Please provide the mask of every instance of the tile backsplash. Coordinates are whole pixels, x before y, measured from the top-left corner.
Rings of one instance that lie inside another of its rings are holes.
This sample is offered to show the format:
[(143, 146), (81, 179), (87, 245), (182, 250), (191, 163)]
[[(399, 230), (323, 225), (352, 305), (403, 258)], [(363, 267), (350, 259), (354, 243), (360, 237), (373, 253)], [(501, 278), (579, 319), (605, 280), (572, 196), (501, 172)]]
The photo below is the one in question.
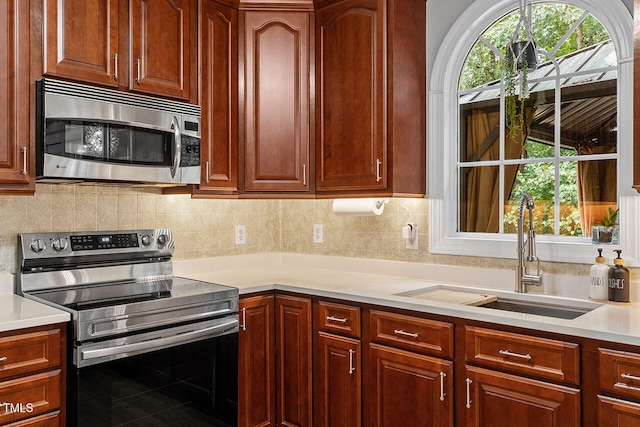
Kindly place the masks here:
[[(331, 212), (332, 200), (229, 200), (225, 199), (195, 200), (186, 195), (163, 195), (159, 189), (86, 185), (59, 185), (37, 184), (36, 196), (0, 196), (0, 271), (15, 273), (17, 262), (17, 234), (25, 232), (107, 230), (146, 228), (172, 228), (176, 243), (175, 259), (193, 259), (217, 256), (273, 252), (285, 252), (439, 264), (458, 265), (512, 269), (514, 261), (430, 254), (428, 250), (428, 199), (391, 199), (381, 216), (351, 217), (338, 217)], [(588, 265), (544, 263), (544, 271), (566, 274), (588, 275)], [(409, 221), (418, 224), (420, 249), (408, 250), (402, 237), (402, 227)], [(235, 225), (246, 225), (246, 245), (235, 245)], [(313, 224), (323, 224), (323, 243), (313, 243)]]

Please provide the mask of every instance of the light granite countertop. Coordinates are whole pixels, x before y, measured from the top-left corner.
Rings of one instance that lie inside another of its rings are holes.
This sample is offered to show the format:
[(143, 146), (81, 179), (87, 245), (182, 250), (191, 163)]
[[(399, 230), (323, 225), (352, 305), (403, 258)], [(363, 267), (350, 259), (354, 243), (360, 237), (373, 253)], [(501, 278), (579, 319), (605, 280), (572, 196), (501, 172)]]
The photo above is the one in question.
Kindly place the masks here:
[[(255, 256), (226, 257), (178, 262), (174, 264), (174, 271), (176, 275), (237, 287), (241, 295), (270, 290), (289, 291), (321, 297), (334, 298), (360, 303), (488, 322), (531, 330), (537, 330), (640, 346), (640, 304), (636, 302), (626, 303), (611, 303), (603, 301), (589, 301), (587, 284), (583, 297), (561, 295), (575, 293), (575, 289), (563, 293), (563, 286), (556, 285), (548, 286), (546, 290), (553, 289), (553, 294), (537, 292), (517, 295), (513, 290), (513, 271), (486, 271), (471, 268), (461, 272), (460, 277), (448, 276), (449, 281), (441, 280), (437, 271), (448, 269), (437, 265), (436, 270), (423, 266), (422, 270), (411, 270), (414, 266), (397, 263), (380, 265), (378, 261), (348, 260), (333, 258), (293, 255), (271, 256)], [(598, 307), (591, 311), (571, 320), (428, 300), (400, 294), (428, 288), (483, 292), (505, 298), (522, 298), (528, 301), (552, 302), (577, 307)], [(548, 281), (567, 282), (567, 287), (576, 288), (576, 283), (569, 278), (547, 278)], [(578, 286), (583, 286), (580, 279)]]
[(14, 294), (6, 293), (0, 295), (0, 332), (11, 331), (26, 328), (51, 324), (67, 322), (71, 319), (69, 313)]
[[(242, 295), (271, 290), (281, 290), (360, 303), (488, 322), (498, 324), (640, 346), (640, 308), (636, 283), (632, 283), (631, 293), (633, 302), (625, 304), (589, 301), (587, 281), (583, 278), (562, 276), (543, 278), (544, 286), (526, 294), (516, 294), (513, 290), (513, 272), (509, 271), (356, 259), (289, 254), (259, 254), (247, 256), (237, 256), (178, 261), (174, 261), (174, 273), (180, 276), (237, 287)], [(480, 292), (508, 298), (522, 298), (529, 301), (553, 302), (577, 307), (598, 306), (591, 311), (571, 320), (448, 303), (401, 295), (430, 288), (441, 288)], [(0, 280), (0, 332), (68, 321), (71, 317), (68, 313), (13, 294), (9, 275), (1, 275)]]

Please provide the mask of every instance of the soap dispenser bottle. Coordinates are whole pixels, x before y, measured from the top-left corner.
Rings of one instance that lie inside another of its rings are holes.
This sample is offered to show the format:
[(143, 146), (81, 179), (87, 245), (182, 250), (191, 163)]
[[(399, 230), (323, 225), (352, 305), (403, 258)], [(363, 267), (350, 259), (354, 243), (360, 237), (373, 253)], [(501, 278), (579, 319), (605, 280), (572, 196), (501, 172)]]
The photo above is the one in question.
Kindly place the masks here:
[(609, 266), (605, 265), (606, 258), (602, 256), (602, 248), (598, 248), (598, 255), (595, 259), (595, 264), (592, 265), (590, 269), (590, 278), (591, 282), (590, 287), (590, 298), (598, 300), (608, 300), (608, 280)]
[(622, 302), (629, 302), (629, 270), (624, 265), (624, 261), (621, 257), (621, 250), (616, 250), (613, 252), (617, 252), (617, 258), (614, 259), (614, 266), (609, 269), (608, 276), (609, 286), (608, 295), (609, 301)]

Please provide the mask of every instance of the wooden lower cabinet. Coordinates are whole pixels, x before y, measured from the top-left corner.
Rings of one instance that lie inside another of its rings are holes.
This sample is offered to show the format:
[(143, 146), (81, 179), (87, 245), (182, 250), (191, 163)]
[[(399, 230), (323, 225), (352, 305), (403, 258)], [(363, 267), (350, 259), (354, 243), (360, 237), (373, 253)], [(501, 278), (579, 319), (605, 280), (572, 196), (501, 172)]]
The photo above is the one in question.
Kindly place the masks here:
[(466, 377), (464, 383), (467, 389), (466, 398), (466, 427), (550, 427), (554, 426), (573, 427), (579, 427), (581, 422), (580, 409), (580, 391), (572, 388), (539, 381), (491, 370), (466, 366)]
[(239, 360), (238, 382), (239, 386), (238, 407), (238, 426), (243, 427), (263, 426), (276, 426), (275, 383), (274, 295), (261, 296), (244, 298), (239, 301), (240, 321), (238, 344)]
[(598, 410), (599, 414), (598, 419), (598, 427), (640, 427), (640, 404), (628, 401), (602, 396), (598, 396)]
[(415, 427), (452, 427), (454, 419), (453, 415), (453, 362), (376, 344), (370, 344), (369, 352), (370, 358), (370, 380), (371, 386), (367, 389), (370, 412), (370, 426), (386, 426), (403, 425)]
[(318, 331), (314, 377), (315, 396), (314, 401), (314, 426), (318, 427), (325, 426), (337, 427), (360, 426), (362, 421), (361, 354), (361, 344), (360, 340)]
[(240, 317), (239, 344), (239, 408), (238, 423), (239, 427), (269, 426), (312, 427), (312, 352), (311, 303), (309, 299), (292, 296), (270, 294), (241, 298), (239, 304)]
[(292, 427), (312, 427), (312, 356), (311, 303), (310, 299), (281, 295), (276, 295), (276, 381), (277, 396), (276, 400), (278, 425)]
[(0, 333), (0, 425), (23, 426), (62, 426), (65, 420), (66, 388), (66, 324), (57, 324)]

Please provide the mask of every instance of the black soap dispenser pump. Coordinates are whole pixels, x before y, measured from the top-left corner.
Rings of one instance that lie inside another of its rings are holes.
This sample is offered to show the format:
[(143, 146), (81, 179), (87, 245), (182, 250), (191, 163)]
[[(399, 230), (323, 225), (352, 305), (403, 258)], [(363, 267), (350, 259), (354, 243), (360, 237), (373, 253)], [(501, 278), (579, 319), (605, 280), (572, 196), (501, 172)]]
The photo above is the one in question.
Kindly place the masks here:
[(624, 265), (624, 261), (621, 257), (622, 250), (614, 250), (617, 254), (617, 258), (614, 259), (614, 265), (609, 269), (608, 278), (609, 283), (608, 298), (610, 301), (621, 302), (629, 302), (629, 270)]

